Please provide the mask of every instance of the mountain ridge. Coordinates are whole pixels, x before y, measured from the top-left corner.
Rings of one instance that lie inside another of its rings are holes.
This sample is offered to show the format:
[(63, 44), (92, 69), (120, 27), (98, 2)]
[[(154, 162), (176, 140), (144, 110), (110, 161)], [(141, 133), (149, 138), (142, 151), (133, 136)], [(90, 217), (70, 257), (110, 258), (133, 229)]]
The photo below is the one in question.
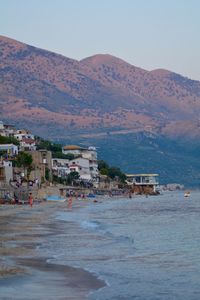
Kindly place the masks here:
[(4, 122), (13, 124), (17, 127), (30, 129), (36, 135), (59, 142), (93, 145), (98, 147), (99, 158), (107, 160), (114, 165), (118, 164), (125, 172), (159, 172), (161, 183), (174, 182), (183, 183), (189, 186), (199, 186), (199, 158), (200, 144), (198, 140), (200, 136), (200, 82), (163, 69), (157, 69), (149, 71), (134, 66), (116, 57), (106, 54), (98, 54), (79, 61), (4, 37), (0, 37), (0, 117)]
[[(149, 130), (159, 134), (173, 136), (173, 131), (177, 128), (176, 136), (182, 136), (186, 134), (194, 138), (200, 134), (198, 128), (200, 112), (200, 82), (192, 80), (170, 71), (162, 69), (157, 69), (149, 71), (134, 66), (117, 57), (107, 54), (96, 54), (79, 61), (14, 40), (0, 35), (1, 57), (1, 63), (0, 106), (3, 116), (11, 121), (33, 126), (38, 135), (41, 126), (52, 127), (51, 138), (61, 133), (63, 138), (63, 130), (58, 129), (61, 126), (68, 131), (72, 131), (78, 134), (83, 131), (95, 133), (100, 131), (104, 132), (118, 130), (127, 130), (140, 131)], [(184, 126), (189, 123), (191, 128), (188, 133)], [(36, 127), (39, 121), (40, 126)]]

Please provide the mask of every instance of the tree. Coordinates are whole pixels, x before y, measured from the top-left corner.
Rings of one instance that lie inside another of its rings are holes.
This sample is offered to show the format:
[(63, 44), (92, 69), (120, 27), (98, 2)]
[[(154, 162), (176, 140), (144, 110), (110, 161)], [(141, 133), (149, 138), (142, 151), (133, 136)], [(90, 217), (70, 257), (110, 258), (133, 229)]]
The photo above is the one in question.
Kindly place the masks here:
[(63, 154), (62, 152), (52, 152), (52, 157), (55, 158), (60, 158), (64, 159), (73, 160), (75, 157), (75, 155), (71, 153), (67, 154)]
[(98, 163), (98, 170), (101, 171), (103, 169), (108, 169), (109, 167), (109, 165), (103, 160), (99, 160)]
[(108, 175), (111, 179), (115, 179), (113, 178), (117, 177), (121, 180), (119, 181), (125, 182), (126, 176), (124, 173), (122, 173), (120, 169), (116, 167), (110, 167), (108, 170)]
[(100, 174), (103, 175), (107, 175), (108, 177), (108, 174), (109, 168), (101, 168), (100, 170)]
[(67, 184), (72, 184), (73, 186), (74, 181), (78, 180), (80, 176), (78, 172), (74, 171), (70, 173), (67, 177)]
[(105, 175), (107, 175), (109, 178), (114, 179), (117, 177), (118, 177), (121, 182), (125, 182), (126, 178), (126, 175), (119, 169), (121, 168), (114, 167), (110, 167), (105, 161), (101, 160), (99, 160), (98, 163), (98, 168), (100, 172), (100, 174)]
[(32, 169), (32, 164), (33, 160), (31, 155), (25, 152), (20, 152), (17, 157), (16, 160), (16, 166), (18, 167), (22, 167), (24, 170), (24, 174), (27, 173), (27, 179), (29, 179), (30, 173)]
[(0, 135), (0, 144), (13, 144), (19, 146), (20, 143), (19, 142), (16, 138), (12, 137), (5, 137)]

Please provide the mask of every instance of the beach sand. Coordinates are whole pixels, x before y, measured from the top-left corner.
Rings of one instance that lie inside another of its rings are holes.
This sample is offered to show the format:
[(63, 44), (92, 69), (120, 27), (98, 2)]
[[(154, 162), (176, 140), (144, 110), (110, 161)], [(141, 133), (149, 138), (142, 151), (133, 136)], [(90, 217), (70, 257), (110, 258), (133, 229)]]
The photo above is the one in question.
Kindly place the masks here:
[(94, 275), (85, 270), (68, 266), (51, 263), (51, 257), (47, 257), (44, 248), (41, 256), (41, 252), (36, 249), (52, 235), (56, 235), (62, 232), (62, 222), (55, 219), (54, 214), (59, 211), (67, 210), (67, 203), (52, 203), (44, 202), (39, 204), (34, 205), (32, 209), (29, 205), (1, 205), (0, 210), (0, 299), (5, 300), (18, 299), (22, 300), (29, 299), (34, 300), (38, 299), (53, 300), (57, 299), (82, 300), (86, 299), (89, 292), (105, 286), (105, 283)]

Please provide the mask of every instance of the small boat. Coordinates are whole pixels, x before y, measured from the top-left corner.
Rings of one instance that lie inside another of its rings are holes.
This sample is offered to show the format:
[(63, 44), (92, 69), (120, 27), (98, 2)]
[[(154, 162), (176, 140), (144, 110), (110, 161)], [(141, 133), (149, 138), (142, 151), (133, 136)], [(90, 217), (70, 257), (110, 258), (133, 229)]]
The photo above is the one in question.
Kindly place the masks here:
[(188, 191), (184, 193), (184, 197), (189, 197), (190, 196), (190, 192)]

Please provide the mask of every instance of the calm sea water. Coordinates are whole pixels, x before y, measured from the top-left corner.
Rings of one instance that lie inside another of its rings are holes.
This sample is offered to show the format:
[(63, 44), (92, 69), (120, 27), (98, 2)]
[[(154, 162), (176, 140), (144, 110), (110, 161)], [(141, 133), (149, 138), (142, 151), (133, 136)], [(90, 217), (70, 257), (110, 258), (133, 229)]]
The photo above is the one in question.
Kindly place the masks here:
[(55, 261), (64, 264), (83, 268), (94, 273), (106, 282), (107, 286), (89, 295), (89, 299), (110, 300), (124, 300), (134, 299), (147, 300), (166, 299), (187, 300), (200, 299), (200, 192), (193, 192), (189, 198), (184, 198), (183, 192), (175, 192), (153, 197), (137, 197), (130, 199), (100, 199), (98, 203), (92, 202), (82, 207), (68, 212), (61, 213), (56, 217), (66, 223), (66, 230), (49, 243), (48, 248), (50, 253), (55, 255)]

